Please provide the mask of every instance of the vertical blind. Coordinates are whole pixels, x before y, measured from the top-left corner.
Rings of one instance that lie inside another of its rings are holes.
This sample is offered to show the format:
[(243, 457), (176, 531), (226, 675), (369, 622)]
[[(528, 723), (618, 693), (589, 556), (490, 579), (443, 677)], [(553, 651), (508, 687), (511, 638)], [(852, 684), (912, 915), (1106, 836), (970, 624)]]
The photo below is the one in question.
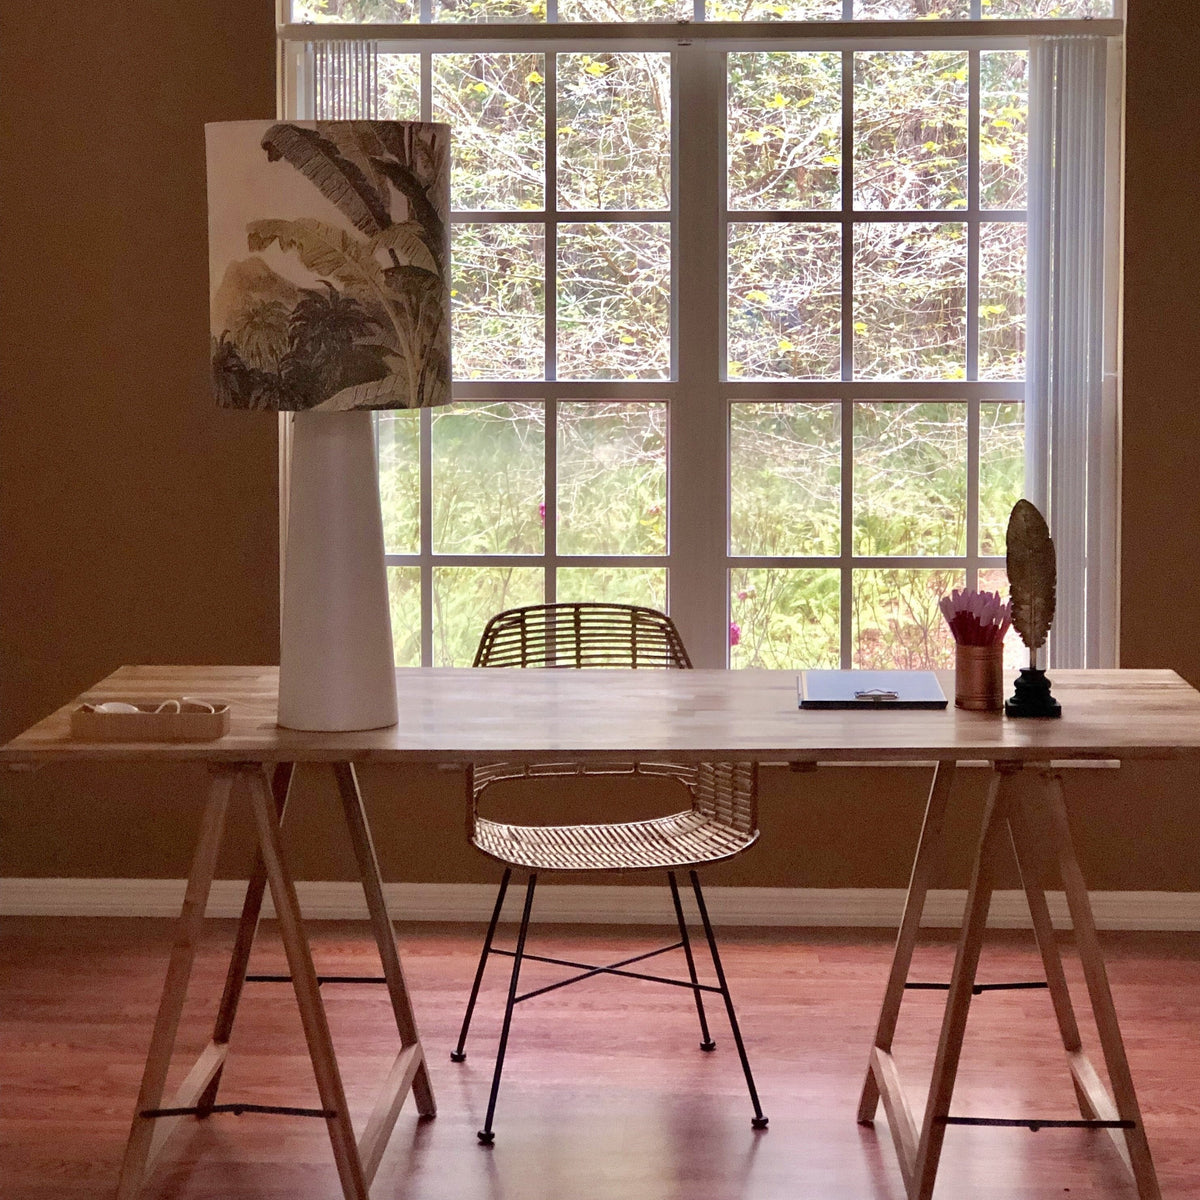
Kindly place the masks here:
[[(308, 56), (311, 60), (313, 117), (317, 119), (339, 120), (350, 119), (375, 119), (378, 115), (377, 43), (369, 40), (317, 40), (308, 44)], [(284, 115), (298, 117), (299, 113)]]
[(1026, 492), (1046, 515), (1055, 541), (1058, 563), (1058, 598), (1050, 651), (1051, 666), (1074, 667), (1114, 665), (1115, 565), (1117, 534), (1115, 482), (1116, 430), (1115, 379), (1105, 377), (1105, 252), (1108, 41), (1097, 37), (1034, 38), (1030, 48), (1030, 113), (1027, 307)]

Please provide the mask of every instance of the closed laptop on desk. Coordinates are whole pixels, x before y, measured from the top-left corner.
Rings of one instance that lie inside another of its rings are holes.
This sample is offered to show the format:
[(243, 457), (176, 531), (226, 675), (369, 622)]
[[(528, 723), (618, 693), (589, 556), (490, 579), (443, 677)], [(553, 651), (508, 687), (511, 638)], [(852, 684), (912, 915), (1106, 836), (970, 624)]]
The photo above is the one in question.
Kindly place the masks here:
[(933, 671), (810, 670), (801, 672), (798, 683), (800, 707), (806, 709), (851, 709), (876, 707), (894, 709), (944, 709), (948, 702)]

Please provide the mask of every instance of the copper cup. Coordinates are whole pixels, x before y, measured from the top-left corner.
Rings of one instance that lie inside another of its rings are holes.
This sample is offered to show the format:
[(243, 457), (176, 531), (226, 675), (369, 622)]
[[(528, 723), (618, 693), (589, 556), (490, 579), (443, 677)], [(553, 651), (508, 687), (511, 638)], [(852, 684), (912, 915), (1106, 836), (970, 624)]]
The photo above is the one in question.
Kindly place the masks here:
[(955, 691), (955, 703), (957, 707), (975, 711), (1000, 711), (1003, 706), (1003, 644), (991, 645), (956, 644)]

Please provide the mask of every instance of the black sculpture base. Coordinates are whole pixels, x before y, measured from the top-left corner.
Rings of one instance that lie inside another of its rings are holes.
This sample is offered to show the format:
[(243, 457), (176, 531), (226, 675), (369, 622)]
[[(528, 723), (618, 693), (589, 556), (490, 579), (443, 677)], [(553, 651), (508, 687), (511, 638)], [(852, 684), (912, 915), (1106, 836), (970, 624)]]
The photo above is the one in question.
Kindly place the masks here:
[(1005, 704), (1005, 715), (1011, 717), (1052, 718), (1062, 717), (1061, 705), (1051, 696), (1050, 683), (1043, 670), (1031, 667), (1021, 669), (1014, 686), (1014, 694)]

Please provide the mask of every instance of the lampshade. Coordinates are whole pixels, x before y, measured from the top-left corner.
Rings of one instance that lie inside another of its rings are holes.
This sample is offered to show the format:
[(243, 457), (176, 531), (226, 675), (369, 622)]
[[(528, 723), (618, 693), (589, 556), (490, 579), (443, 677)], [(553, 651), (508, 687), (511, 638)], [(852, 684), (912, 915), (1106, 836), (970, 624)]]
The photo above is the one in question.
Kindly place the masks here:
[(212, 374), (214, 391), (219, 404), (234, 408), (297, 411), (413, 408), (450, 402), (449, 195), (449, 127), (443, 124), (366, 120), (305, 122), (242, 121), (207, 125)]
[(451, 400), (449, 261), (449, 126), (434, 123), (358, 120), (301, 122), (243, 121), (207, 125), (212, 390), (220, 406), (238, 409), (293, 412), (288, 527), (282, 606), (279, 722), (294, 729), (343, 730), (382, 727), (397, 721), (391, 628), (371, 410), (435, 406)]

